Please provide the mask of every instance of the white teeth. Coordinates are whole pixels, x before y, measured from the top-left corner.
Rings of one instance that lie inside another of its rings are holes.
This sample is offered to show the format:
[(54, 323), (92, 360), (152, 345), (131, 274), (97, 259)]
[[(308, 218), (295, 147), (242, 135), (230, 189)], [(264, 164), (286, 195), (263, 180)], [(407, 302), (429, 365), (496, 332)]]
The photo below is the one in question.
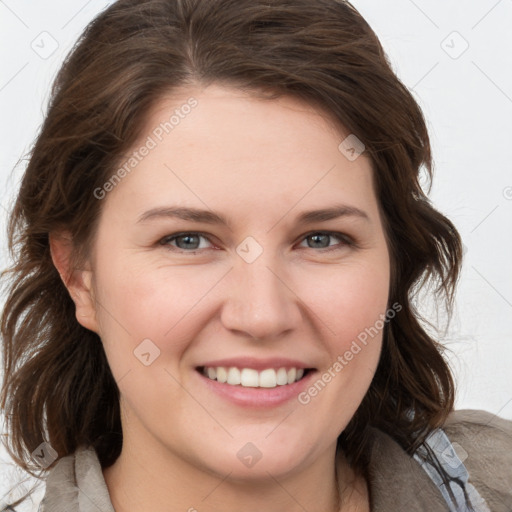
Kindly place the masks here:
[(241, 385), (245, 387), (259, 387), (259, 378), (258, 371), (253, 369), (248, 369), (246, 368), (241, 370)]
[(259, 377), (259, 386), (261, 387), (272, 388), (277, 386), (277, 382), (276, 371), (273, 369), (267, 369), (260, 372)]
[(227, 383), (231, 385), (239, 385), (241, 382), (241, 372), (236, 367), (232, 367), (228, 369), (227, 379)]
[(276, 376), (276, 380), (278, 385), (284, 385), (288, 384), (288, 381), (287, 372), (285, 368), (279, 368), (279, 369)]
[(293, 383), (301, 379), (304, 374), (304, 369), (291, 368), (287, 370), (283, 366), (277, 370), (270, 368), (259, 372), (255, 369), (245, 368), (241, 370), (235, 367), (215, 367), (203, 367), (203, 374), (212, 380), (216, 380), (221, 383), (226, 383), (230, 385), (240, 385), (244, 387), (257, 387), (272, 388)]
[(227, 381), (227, 373), (225, 368), (223, 367), (218, 367), (216, 370), (216, 377), (218, 382), (222, 383), (226, 383)]

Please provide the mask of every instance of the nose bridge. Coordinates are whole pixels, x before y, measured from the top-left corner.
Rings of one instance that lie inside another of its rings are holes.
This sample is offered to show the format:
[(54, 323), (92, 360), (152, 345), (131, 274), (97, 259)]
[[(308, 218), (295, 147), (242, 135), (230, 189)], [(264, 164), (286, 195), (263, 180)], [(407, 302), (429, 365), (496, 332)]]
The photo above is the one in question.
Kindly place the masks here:
[[(297, 326), (301, 318), (297, 297), (290, 288), (278, 259), (274, 252), (270, 249), (258, 251), (259, 255), (255, 256), (255, 245), (251, 246), (249, 241), (248, 250), (236, 260), (230, 276), (229, 287), (221, 318), (226, 328), (245, 332), (253, 337), (262, 339), (276, 336)], [(244, 245), (240, 244), (237, 250), (244, 249)], [(251, 254), (251, 258), (244, 258), (246, 254)]]

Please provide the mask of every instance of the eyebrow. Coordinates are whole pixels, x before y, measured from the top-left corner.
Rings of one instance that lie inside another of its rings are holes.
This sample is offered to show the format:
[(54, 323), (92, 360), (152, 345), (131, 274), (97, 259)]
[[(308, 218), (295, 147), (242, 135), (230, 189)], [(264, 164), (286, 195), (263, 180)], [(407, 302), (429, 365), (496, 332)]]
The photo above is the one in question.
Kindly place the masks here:
[[(176, 218), (188, 221), (216, 225), (222, 225), (231, 229), (231, 225), (227, 218), (221, 214), (214, 211), (188, 207), (157, 207), (144, 212), (136, 222), (140, 223), (155, 219), (168, 218)], [(309, 224), (326, 221), (342, 217), (353, 217), (362, 219), (368, 222), (371, 222), (369, 215), (364, 211), (356, 207), (342, 204), (327, 208), (305, 211), (298, 215), (295, 222), (300, 225)]]

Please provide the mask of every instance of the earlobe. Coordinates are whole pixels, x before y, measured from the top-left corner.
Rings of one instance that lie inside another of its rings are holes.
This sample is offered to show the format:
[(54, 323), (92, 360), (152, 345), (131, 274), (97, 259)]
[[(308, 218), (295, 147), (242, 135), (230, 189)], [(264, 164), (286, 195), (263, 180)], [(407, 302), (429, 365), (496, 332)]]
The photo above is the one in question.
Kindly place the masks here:
[(63, 282), (75, 304), (76, 310), (76, 319), (82, 326), (94, 332), (98, 333), (95, 304), (92, 285), (92, 272), (89, 268), (81, 269), (74, 269), (70, 268), (71, 255), (73, 247), (71, 234), (68, 232), (61, 232), (59, 233), (51, 233), (49, 237), (50, 249), (52, 260)]

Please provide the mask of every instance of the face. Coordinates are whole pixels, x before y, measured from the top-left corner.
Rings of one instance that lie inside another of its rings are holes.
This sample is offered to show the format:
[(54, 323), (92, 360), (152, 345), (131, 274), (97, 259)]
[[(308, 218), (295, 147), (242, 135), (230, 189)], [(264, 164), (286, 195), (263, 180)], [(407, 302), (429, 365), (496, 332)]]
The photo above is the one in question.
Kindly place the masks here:
[[(133, 149), (139, 155), (97, 195), (102, 203), (102, 212), (91, 258), (88, 284), (91, 302), (77, 308), (77, 319), (99, 334), (121, 394), (124, 446), (185, 462), (215, 475), (245, 478), (280, 474), (306, 467), (335, 447), (337, 438), (359, 407), (375, 373), (381, 349), (382, 327), (388, 305), (389, 257), (377, 200), (373, 189), (371, 163), (365, 153), (351, 160), (337, 147), (348, 136), (317, 110), (294, 99), (262, 100), (231, 89), (213, 85), (205, 89), (191, 89), (163, 100), (151, 111), (145, 134)], [(220, 382), (225, 376), (219, 367), (225, 367), (232, 384)], [(299, 375), (293, 368), (305, 369), (303, 378), (290, 385)], [(240, 377), (249, 386), (235, 385)], [(329, 209), (331, 214), (309, 213)]]

